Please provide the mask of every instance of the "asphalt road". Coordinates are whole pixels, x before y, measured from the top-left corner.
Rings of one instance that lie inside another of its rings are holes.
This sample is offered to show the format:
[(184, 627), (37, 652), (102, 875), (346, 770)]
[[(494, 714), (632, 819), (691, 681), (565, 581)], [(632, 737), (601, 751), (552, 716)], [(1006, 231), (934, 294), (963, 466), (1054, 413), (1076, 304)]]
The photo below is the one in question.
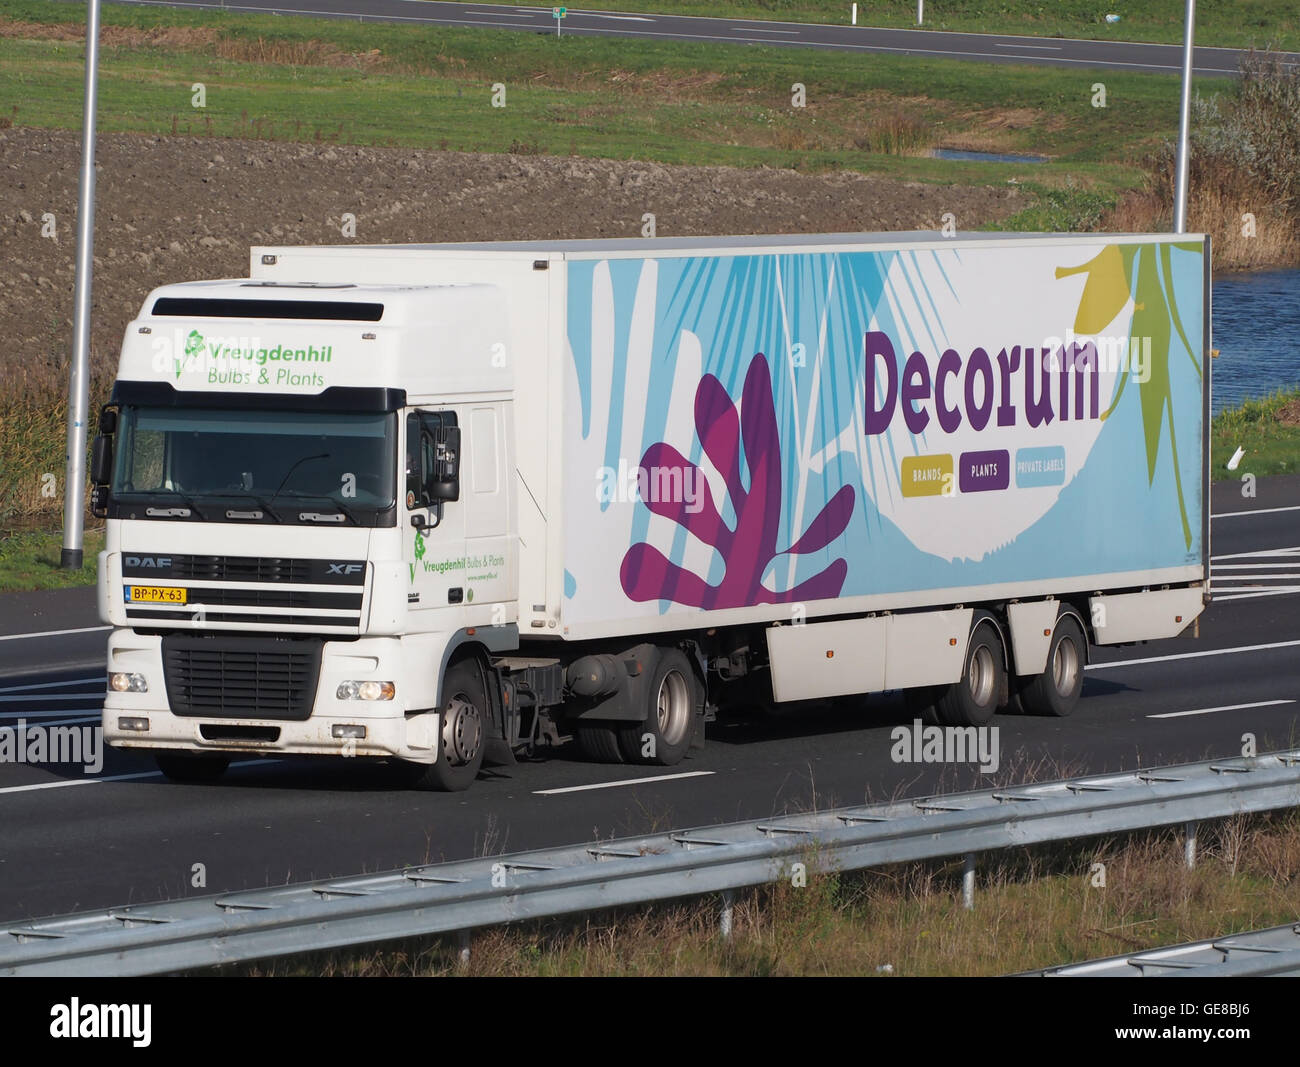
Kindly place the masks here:
[[(405, 792), (385, 766), (297, 760), (243, 762), (216, 786), (178, 785), (161, 779), (148, 758), (109, 751), (100, 774), (84, 774), (81, 767), (0, 763), (0, 915), (10, 919), (387, 869), (411, 864), (765, 816), (788, 811), (989, 785), (974, 768), (892, 763), (890, 729), (909, 720), (896, 696), (846, 701), (808, 714), (726, 719), (713, 725), (706, 749), (673, 769), (588, 764), (573, 750), (485, 774), (467, 794)], [(1256, 733), (1260, 750), (1297, 745), (1300, 681), (1300, 478), (1261, 480), (1257, 499), (1242, 499), (1231, 482), (1215, 490), (1213, 583), (1221, 599), (1203, 616), (1199, 637), (1100, 653), (1086, 676), (1084, 699), (1071, 719), (1000, 716), (1000, 767), (993, 780), (1001, 783), (1240, 754), (1242, 733)], [(104, 632), (97, 627), (92, 596), (81, 592), (1, 597), (0, 723), (96, 725), (102, 690)], [(194, 864), (203, 864), (206, 885), (194, 886)]]
[[(562, 34), (706, 42), (726, 42), (961, 59), (977, 61), (1180, 73), (1182, 47), (1175, 45), (941, 32), (923, 29), (882, 29), (866, 27), (577, 10), (570, 8), (562, 24)], [(430, 0), (245, 0), (236, 3), (217, 0), (110, 0), (114, 3), (342, 18), (403, 23), (487, 27), (555, 34), (551, 7), (449, 3)], [(1194, 69), (1198, 75), (1236, 74), (1241, 53), (1235, 49), (1195, 48)], [(1290, 61), (1300, 63), (1300, 55), (1289, 54)]]

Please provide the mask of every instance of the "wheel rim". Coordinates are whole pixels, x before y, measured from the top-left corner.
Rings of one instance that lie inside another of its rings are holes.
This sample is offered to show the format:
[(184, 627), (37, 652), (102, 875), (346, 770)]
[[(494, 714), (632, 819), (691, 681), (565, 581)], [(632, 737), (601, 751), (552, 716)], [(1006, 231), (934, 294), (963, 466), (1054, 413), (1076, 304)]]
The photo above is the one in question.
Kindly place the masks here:
[(657, 723), (660, 736), (666, 744), (677, 745), (684, 737), (689, 725), (691, 709), (690, 692), (686, 679), (680, 671), (672, 670), (665, 675), (660, 684), (657, 696)]
[(445, 713), (442, 730), (443, 748), (449, 763), (456, 766), (462, 766), (471, 763), (477, 756), (482, 744), (483, 733), (481, 716), (477, 707), (459, 694), (451, 700)]
[(1079, 670), (1079, 653), (1073, 641), (1064, 637), (1057, 645), (1053, 655), (1052, 673), (1054, 685), (1058, 694), (1066, 697), (1072, 693), (1077, 682)]
[(987, 645), (980, 645), (974, 651), (971, 657), (968, 673), (968, 684), (970, 695), (977, 705), (983, 707), (992, 701), (996, 674), (992, 652)]

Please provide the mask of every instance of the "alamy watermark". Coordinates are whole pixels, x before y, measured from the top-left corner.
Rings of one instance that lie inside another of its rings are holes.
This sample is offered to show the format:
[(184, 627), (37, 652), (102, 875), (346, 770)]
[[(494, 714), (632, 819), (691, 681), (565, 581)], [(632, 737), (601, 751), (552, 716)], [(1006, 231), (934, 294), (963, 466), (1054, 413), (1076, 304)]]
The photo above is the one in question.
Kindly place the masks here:
[(37, 764), (82, 764), (84, 774), (97, 774), (102, 770), (104, 759), (102, 726), (52, 726), (28, 725), (26, 719), (19, 719), (15, 726), (0, 728), (0, 763)]
[(596, 495), (598, 503), (633, 502), (638, 500), (648, 503), (682, 503), (687, 514), (697, 514), (703, 509), (705, 496), (709, 491), (705, 476), (697, 467), (663, 466), (629, 466), (625, 459), (620, 459), (617, 467), (603, 466), (596, 470)]
[(950, 726), (924, 725), (921, 719), (915, 719), (910, 726), (900, 724), (891, 731), (891, 760), (896, 763), (978, 764), (980, 772), (995, 773), (1000, 765), (1000, 747), (999, 726)]

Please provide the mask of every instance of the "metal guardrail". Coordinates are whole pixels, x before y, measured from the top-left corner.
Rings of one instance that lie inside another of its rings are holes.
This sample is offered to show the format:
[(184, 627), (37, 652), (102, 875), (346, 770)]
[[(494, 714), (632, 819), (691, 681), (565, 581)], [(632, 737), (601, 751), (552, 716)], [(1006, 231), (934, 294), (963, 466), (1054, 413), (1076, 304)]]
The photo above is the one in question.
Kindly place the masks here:
[(1065, 977), (1128, 977), (1172, 976), (1177, 977), (1300, 976), (1300, 924), (1293, 924), (1160, 949), (1026, 972), (1026, 976)]
[(791, 864), (804, 861), (817, 869), (856, 870), (911, 861), (966, 855), (966, 902), (974, 890), (974, 855), (984, 851), (1186, 823), (1189, 860), (1193, 857), (1196, 821), (1300, 805), (1300, 749), (1287, 752), (855, 807), (563, 848), (425, 866), (381, 874), (121, 908), (0, 925), (0, 975), (128, 975), (155, 974), (419, 935), (425, 935), (722, 892), (724, 934), (730, 927), (730, 890), (773, 882), (789, 874)]

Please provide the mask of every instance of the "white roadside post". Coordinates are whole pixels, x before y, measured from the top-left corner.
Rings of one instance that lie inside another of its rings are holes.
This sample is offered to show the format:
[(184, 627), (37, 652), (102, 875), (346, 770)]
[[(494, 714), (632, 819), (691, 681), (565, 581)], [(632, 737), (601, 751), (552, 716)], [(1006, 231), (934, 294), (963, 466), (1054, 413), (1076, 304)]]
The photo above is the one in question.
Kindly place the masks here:
[(923, 24), (924, 0), (917, 0), (917, 25), (920, 26)]
[(858, 7), (857, 3), (852, 3), (851, 8), (851, 25), (857, 26), (857, 19)]
[(83, 564), (84, 506), (88, 409), (89, 403), (89, 348), (93, 257), (95, 128), (97, 87), (97, 64), (100, 18), (100, 0), (91, 0), (88, 4), (82, 154), (77, 216), (77, 237), (74, 302), (74, 346), (69, 375), (68, 417), (64, 507), (64, 534), (60, 566), (65, 569), (79, 569)]
[(1189, 174), (1189, 133), (1191, 84), (1193, 64), (1193, 45), (1195, 0), (1186, 0), (1179, 137), (1177, 152), (1175, 199), (1173, 233), (1185, 233)]

